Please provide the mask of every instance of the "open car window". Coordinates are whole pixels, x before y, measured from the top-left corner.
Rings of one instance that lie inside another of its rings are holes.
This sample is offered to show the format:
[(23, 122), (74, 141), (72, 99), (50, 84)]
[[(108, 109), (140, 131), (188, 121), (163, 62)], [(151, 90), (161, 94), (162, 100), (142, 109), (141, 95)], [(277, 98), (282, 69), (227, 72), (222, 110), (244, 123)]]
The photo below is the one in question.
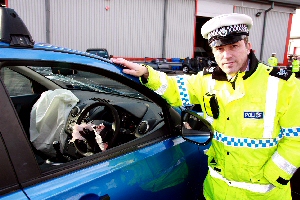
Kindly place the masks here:
[[(82, 70), (65, 69), (45, 66), (7, 66), (1, 68), (1, 76), (13, 102), (29, 141), (30, 141), (38, 164), (43, 172), (55, 168), (64, 166), (82, 159), (87, 160), (87, 157), (101, 157), (102, 154), (107, 156), (107, 152), (112, 151), (117, 147), (119, 152), (124, 146), (124, 149), (128, 149), (143, 140), (145, 143), (152, 139), (141, 139), (144, 138), (155, 138), (155, 132), (165, 125), (161, 107), (160, 107), (142, 94), (128, 85), (116, 81), (98, 73), (87, 72)], [(12, 84), (18, 81), (18, 85)]]
[(12, 96), (17, 96), (21, 95), (32, 94), (33, 92), (31, 88), (32, 85), (30, 84), (32, 83), (29, 79), (22, 75), (8, 68), (2, 68), (0, 73), (6, 87), (11, 97)]

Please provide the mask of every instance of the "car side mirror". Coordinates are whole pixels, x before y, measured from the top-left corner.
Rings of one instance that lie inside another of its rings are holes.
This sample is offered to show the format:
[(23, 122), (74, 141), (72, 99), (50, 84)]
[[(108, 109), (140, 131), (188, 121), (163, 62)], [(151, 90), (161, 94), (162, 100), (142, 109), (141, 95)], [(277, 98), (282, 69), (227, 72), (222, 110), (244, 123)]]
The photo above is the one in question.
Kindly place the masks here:
[(184, 139), (189, 142), (196, 144), (200, 146), (204, 146), (209, 144), (213, 138), (214, 130), (211, 124), (206, 120), (195, 112), (190, 110), (183, 110), (181, 114), (181, 126), (182, 128), (181, 132), (183, 139)]

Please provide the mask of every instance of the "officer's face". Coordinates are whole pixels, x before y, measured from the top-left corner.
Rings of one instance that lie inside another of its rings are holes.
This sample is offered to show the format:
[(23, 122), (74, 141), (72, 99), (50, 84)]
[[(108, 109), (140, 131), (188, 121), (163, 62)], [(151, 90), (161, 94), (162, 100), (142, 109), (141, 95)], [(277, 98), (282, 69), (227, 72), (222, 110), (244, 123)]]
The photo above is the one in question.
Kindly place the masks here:
[(248, 61), (248, 55), (250, 52), (251, 44), (247, 42), (245, 45), (244, 39), (236, 43), (222, 46), (214, 47), (212, 49), (215, 58), (218, 65), (226, 74), (230, 75), (234, 75), (240, 71), (244, 71), (247, 69)]

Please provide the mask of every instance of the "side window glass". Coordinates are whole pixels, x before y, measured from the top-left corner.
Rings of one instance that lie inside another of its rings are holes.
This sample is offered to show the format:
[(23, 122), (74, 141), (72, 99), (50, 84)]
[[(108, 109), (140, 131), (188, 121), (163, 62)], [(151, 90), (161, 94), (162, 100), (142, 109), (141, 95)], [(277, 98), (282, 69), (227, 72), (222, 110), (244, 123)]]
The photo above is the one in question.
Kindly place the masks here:
[(11, 97), (12, 96), (17, 96), (29, 94), (32, 94), (33, 92), (31, 88), (31, 82), (29, 79), (22, 75), (6, 67), (1, 69), (1, 77)]

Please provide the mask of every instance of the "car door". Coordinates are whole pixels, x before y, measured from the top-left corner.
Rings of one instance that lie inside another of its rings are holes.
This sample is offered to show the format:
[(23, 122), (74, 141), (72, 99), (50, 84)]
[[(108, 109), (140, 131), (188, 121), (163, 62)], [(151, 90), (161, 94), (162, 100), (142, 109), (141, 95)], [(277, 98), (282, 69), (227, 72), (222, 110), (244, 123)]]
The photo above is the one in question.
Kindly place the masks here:
[[(1, 116), (0, 125), (0, 155), (1, 159), (0, 166), (1, 171), (0, 176), (0, 199), (27, 199), (26, 194), (22, 190), (18, 181), (17, 173), (14, 168), (13, 165), (18, 163), (11, 159), (9, 154), (12, 153), (18, 154), (18, 151), (22, 151), (23, 145), (19, 143), (17, 138), (19, 134), (23, 134), (22, 130), (20, 126), (19, 122), (15, 116), (15, 113), (12, 105), (4, 87), (2, 80), (0, 80), (0, 99), (1, 104), (0, 109)], [(15, 140), (15, 144), (10, 144), (8, 141), (11, 140)], [(8, 132), (13, 134), (7, 135)]]
[[(186, 142), (174, 132), (174, 122), (180, 120), (179, 114), (172, 109), (166, 102), (157, 95), (151, 93), (151, 95), (145, 93), (145, 88), (138, 85), (129, 85), (138, 91), (142, 95), (146, 95), (149, 99), (153, 98), (155, 101), (147, 102), (150, 107), (153, 106), (162, 117), (162, 120), (156, 128), (149, 134), (103, 152), (64, 163), (48, 167), (40, 167), (39, 160), (30, 142), (15, 108), (13, 108), (13, 103), (10, 105), (14, 115), (14, 121), (6, 121), (6, 125), (13, 126), (17, 121), (19, 125), (17, 135), (13, 136), (16, 132), (12, 134), (9, 129), (2, 133), (8, 138), (5, 142), (7, 146), (11, 146), (8, 151), (16, 171), (20, 185), (26, 194), (30, 199), (71, 199), (100, 198), (104, 199), (108, 197), (112, 199), (149, 199), (158, 198), (163, 199), (167, 198), (178, 199), (197, 199), (201, 194), (202, 183), (206, 174), (207, 167), (206, 163), (206, 159), (202, 157), (202, 149), (195, 145)], [(112, 73), (105, 72), (105, 76), (122, 85), (128, 87), (129, 82), (122, 77)], [(76, 96), (85, 98), (87, 91), (75, 90), (71, 90)], [(15, 96), (10, 96), (11, 102), (20, 102), (24, 95), (19, 97), (19, 99)], [(75, 65), (74, 70), (88, 69), (87, 66)], [(13, 148), (17, 142), (20, 149)], [(101, 70), (92, 69), (100, 74)]]

